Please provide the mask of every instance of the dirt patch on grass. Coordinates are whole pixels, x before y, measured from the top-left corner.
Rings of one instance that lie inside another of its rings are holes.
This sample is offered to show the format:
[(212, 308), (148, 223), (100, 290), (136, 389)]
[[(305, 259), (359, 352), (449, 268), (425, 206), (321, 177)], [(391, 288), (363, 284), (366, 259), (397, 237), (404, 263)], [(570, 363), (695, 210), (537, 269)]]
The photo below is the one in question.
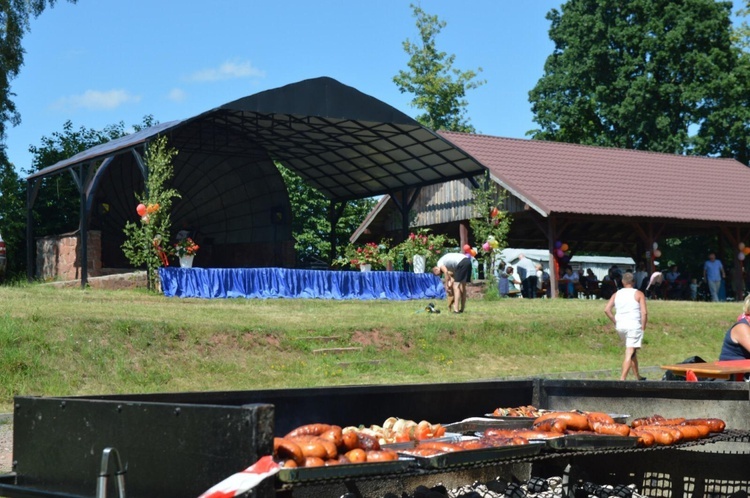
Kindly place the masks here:
[(401, 351), (407, 351), (411, 349), (412, 345), (407, 341), (405, 341), (402, 335), (398, 333), (385, 333), (376, 329), (367, 331), (355, 331), (350, 338), (350, 344), (364, 347), (373, 346), (377, 351), (386, 350), (390, 350), (397, 349)]

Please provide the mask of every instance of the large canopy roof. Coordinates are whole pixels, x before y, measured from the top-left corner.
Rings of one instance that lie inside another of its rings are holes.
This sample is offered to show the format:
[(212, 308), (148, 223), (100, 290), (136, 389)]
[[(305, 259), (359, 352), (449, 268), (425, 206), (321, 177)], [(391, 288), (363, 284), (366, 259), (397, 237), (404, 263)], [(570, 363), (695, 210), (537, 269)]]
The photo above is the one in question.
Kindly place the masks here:
[(209, 154), (218, 150), (223, 154), (254, 154), (261, 148), (272, 158), (298, 173), (306, 181), (335, 202), (384, 194), (407, 188), (437, 183), (478, 174), (484, 170), (478, 162), (442, 137), (391, 106), (330, 78), (322, 77), (303, 81), (236, 100), (191, 118), (162, 124), (92, 148), (31, 175), (29, 179), (47, 176), (87, 162), (93, 162), (134, 150), (159, 134), (169, 134), (180, 128), (182, 135), (193, 134), (189, 142), (194, 150)]

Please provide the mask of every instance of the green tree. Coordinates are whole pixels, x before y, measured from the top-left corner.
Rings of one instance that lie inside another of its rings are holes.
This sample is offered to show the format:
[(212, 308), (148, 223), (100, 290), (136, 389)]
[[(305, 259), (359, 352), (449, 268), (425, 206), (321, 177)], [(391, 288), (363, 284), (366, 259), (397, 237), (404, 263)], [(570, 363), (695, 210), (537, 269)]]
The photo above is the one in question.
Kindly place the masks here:
[[(24, 50), (21, 45), (24, 34), (30, 30), (30, 19), (38, 17), (47, 7), (52, 7), (57, 0), (0, 0), (0, 143), (4, 144), (6, 136), (6, 124), (16, 125), (20, 123), (21, 118), (12, 100), (11, 81), (17, 77), (24, 61)], [(7, 157), (5, 147), (0, 147), (0, 163)], [(77, 0), (69, 0), (73, 4)]]
[(529, 94), (535, 121), (541, 128), (531, 131), (533, 138), (586, 144), (675, 153), (694, 153), (694, 133), (706, 144), (712, 143), (716, 128), (702, 125), (725, 104), (726, 85), (735, 81), (747, 95), (749, 82), (739, 82), (723, 76), (733, 74), (738, 58), (731, 40), (730, 2), (707, 0), (569, 0), (561, 6), (562, 11), (553, 8), (547, 16), (551, 23), (549, 34), (556, 47), (545, 63), (544, 74)]
[(12, 278), (22, 275), (26, 267), (25, 261), (26, 253), (26, 235), (25, 184), (19, 177), (12, 164), (5, 161), (0, 161), (0, 233), (6, 245), (7, 255), (6, 278)]
[(122, 247), (124, 254), (134, 267), (146, 266), (149, 290), (156, 290), (155, 284), (158, 280), (158, 268), (163, 264), (162, 254), (169, 241), (171, 225), (171, 207), (174, 198), (179, 198), (180, 194), (174, 189), (164, 187), (170, 183), (174, 173), (173, 158), (178, 152), (167, 147), (167, 140), (165, 136), (160, 136), (150, 143), (144, 156), (144, 160), (148, 174), (145, 185), (146, 191), (141, 194), (136, 194), (136, 199), (147, 207), (147, 214), (137, 223), (127, 222), (124, 229), (126, 240)]
[(409, 70), (402, 70), (392, 79), (402, 93), (414, 94), (411, 105), (425, 112), (415, 117), (421, 124), (434, 130), (444, 130), (474, 132), (474, 128), (469, 122), (466, 111), (468, 103), (465, 98), (467, 90), (474, 89), (484, 84), (484, 80), (476, 80), (477, 74), (482, 69), (463, 71), (453, 68), (456, 55), (449, 55), (437, 49), (435, 38), (446, 25), (445, 21), (440, 21), (436, 15), (429, 15), (418, 6), (410, 4), (420, 35), (420, 42), (412, 42), (408, 39), (403, 42), (403, 48), (410, 57), (408, 64)]
[[(323, 194), (309, 185), (300, 177), (292, 171), (277, 163), (278, 168), (286, 184), (292, 211), (292, 233), (295, 239), (295, 247), (298, 263), (303, 266), (319, 261), (328, 261), (330, 256), (330, 223), (327, 215), (330, 202)], [(377, 202), (371, 198), (366, 198), (347, 202), (342, 215), (336, 226), (335, 236), (336, 246), (340, 247), (348, 243), (348, 238), (361, 223)]]
[[(719, 89), (714, 112), (709, 115), (701, 125), (701, 132), (696, 139), (696, 150), (699, 154), (732, 157), (745, 164), (750, 166), (750, 27), (745, 19), (732, 32), (736, 57), (733, 70), (719, 75), (716, 84)], [(744, 7), (736, 12), (737, 16), (742, 17), (750, 16), (750, 0), (747, 0)]]
[(491, 283), (489, 288), (494, 289), (494, 271), (496, 260), (502, 250), (507, 247), (507, 236), (510, 229), (511, 219), (510, 215), (500, 209), (506, 196), (505, 192), (491, 179), (487, 172), (477, 188), (473, 189), (472, 207), (475, 215), (469, 222), (476, 243), (480, 246), (486, 242), (493, 241), (491, 249), (484, 252), (489, 272), (488, 279)]
[[(78, 229), (80, 213), (80, 193), (71, 175), (67, 173), (56, 175), (42, 179), (41, 184), (34, 208), (35, 233), (42, 235), (50, 235), (70, 232)], [(33, 156), (31, 168), (25, 174), (31, 174), (62, 161), (90, 148), (128, 134), (123, 122), (107, 126), (101, 130), (88, 129), (83, 127), (75, 129), (71, 121), (65, 121), (62, 132), (54, 132), (50, 137), (42, 136), (39, 146), (31, 145), (29, 149)], [(149, 115), (143, 118), (143, 122), (132, 126), (133, 130), (137, 131), (157, 124), (153, 117)]]

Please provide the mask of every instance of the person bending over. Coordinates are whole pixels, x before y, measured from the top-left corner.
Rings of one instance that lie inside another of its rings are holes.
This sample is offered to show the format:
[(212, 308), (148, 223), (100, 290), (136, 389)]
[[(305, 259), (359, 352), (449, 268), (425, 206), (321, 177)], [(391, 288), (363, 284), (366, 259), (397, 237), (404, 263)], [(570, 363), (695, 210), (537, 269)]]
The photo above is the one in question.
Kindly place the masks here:
[(432, 269), (432, 273), (437, 276), (444, 275), (444, 283), (448, 297), (450, 307), (450, 299), (451, 293), (453, 298), (453, 313), (460, 313), (464, 311), (466, 300), (466, 284), (470, 279), (472, 267), (471, 264), (471, 258), (463, 254), (457, 253), (448, 253), (441, 257), (434, 268)]
[[(645, 294), (634, 288), (635, 279), (632, 273), (626, 272), (622, 277), (622, 288), (612, 295), (605, 307), (604, 313), (615, 325), (616, 330), (625, 343), (625, 355), (622, 367), (620, 380), (626, 380), (628, 371), (632, 370), (636, 380), (646, 380), (639, 375), (637, 353), (641, 347), (643, 336), (647, 322), (647, 310)], [(612, 312), (614, 307), (616, 314)]]

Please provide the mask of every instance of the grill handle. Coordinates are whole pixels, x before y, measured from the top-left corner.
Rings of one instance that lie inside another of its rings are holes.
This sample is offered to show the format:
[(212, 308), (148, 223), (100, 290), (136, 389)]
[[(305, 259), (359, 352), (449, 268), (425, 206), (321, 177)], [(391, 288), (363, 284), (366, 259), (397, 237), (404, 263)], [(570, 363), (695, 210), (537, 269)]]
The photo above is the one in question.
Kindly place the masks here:
[(118, 451), (114, 448), (108, 447), (103, 450), (101, 463), (100, 472), (97, 482), (96, 498), (107, 498), (107, 493), (108, 481), (111, 474), (110, 465), (112, 458), (116, 465), (116, 469), (114, 473), (116, 479), (115, 483), (118, 491), (118, 498), (126, 498), (125, 485), (125, 476), (126, 470), (122, 465)]

